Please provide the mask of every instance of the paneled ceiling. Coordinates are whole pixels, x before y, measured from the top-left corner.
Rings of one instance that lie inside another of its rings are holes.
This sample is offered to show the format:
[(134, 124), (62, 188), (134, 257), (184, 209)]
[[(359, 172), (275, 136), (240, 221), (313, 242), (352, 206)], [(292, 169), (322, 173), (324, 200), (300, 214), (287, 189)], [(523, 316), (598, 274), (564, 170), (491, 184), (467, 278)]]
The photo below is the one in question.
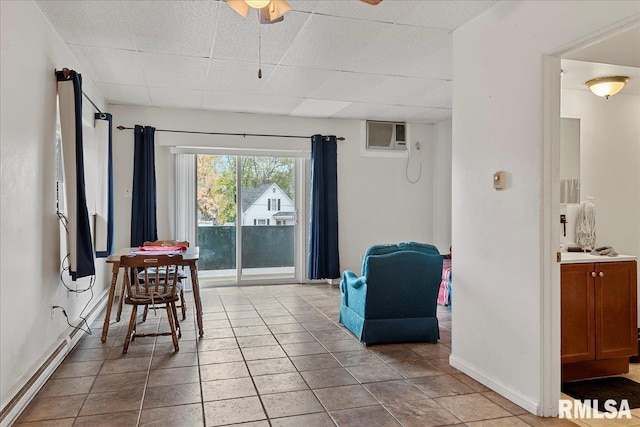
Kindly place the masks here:
[[(356, 0), (288, 1), (293, 8), (280, 23), (259, 25), (256, 10), (246, 20), (221, 1), (55, 1), (39, 0), (38, 5), (108, 101), (117, 104), (344, 119), (364, 119), (434, 123), (451, 118), (452, 98), (452, 31), (487, 10), (495, 1), (419, 1), (385, 0), (375, 7)], [(262, 69), (262, 78), (258, 79), (258, 67)]]

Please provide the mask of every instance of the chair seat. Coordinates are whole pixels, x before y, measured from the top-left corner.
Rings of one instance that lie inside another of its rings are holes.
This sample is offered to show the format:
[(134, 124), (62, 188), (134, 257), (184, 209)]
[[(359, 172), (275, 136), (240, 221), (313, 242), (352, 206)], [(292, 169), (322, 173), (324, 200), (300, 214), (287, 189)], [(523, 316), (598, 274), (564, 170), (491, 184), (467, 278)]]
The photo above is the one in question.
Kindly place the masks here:
[(154, 295), (153, 297), (144, 295), (136, 296), (125, 296), (125, 304), (136, 305), (140, 305), (163, 304), (172, 302), (176, 302), (179, 300), (179, 296), (176, 294), (169, 295)]
[[(176, 285), (177, 294), (184, 290), (184, 283), (180, 281), (178, 281)], [(145, 279), (141, 279), (140, 288), (141, 289), (145, 289), (145, 288), (142, 282)], [(134, 288), (135, 290), (135, 287)]]

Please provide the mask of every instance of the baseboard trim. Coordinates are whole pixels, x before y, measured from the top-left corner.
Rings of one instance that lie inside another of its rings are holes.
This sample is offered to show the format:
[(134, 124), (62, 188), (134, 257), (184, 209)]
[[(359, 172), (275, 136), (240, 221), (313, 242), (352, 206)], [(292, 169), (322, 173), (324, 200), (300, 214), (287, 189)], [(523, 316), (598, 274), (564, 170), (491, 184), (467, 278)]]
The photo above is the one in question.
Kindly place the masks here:
[[(32, 367), (33, 374), (29, 378), (8, 403), (4, 406), (0, 412), (0, 427), (4, 427), (12, 425), (43, 386), (74, 347), (84, 334), (78, 334), (78, 328), (69, 327), (64, 333), (60, 341), (56, 344), (52, 345), (51, 350), (42, 358), (46, 358), (40, 365)], [(97, 302), (86, 317), (88, 324), (93, 323), (106, 305), (108, 300), (108, 288), (100, 297)]]
[(513, 388), (496, 378), (484, 372), (465, 360), (454, 355), (450, 355), (449, 360), (450, 365), (457, 369), (489, 388), (535, 415), (539, 415), (540, 407), (540, 402), (528, 396)]

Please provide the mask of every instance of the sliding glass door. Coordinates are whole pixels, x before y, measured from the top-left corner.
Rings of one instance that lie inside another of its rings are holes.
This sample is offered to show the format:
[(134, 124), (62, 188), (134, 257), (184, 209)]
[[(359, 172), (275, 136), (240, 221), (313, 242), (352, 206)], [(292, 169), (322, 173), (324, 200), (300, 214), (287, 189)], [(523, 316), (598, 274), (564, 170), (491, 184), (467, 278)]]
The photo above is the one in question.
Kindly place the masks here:
[(200, 249), (199, 270), (204, 278), (229, 283), (270, 282), (285, 281), (296, 278), (296, 238), (298, 231), (296, 196), (296, 159), (291, 157), (248, 156), (196, 154), (197, 184), (198, 245)]

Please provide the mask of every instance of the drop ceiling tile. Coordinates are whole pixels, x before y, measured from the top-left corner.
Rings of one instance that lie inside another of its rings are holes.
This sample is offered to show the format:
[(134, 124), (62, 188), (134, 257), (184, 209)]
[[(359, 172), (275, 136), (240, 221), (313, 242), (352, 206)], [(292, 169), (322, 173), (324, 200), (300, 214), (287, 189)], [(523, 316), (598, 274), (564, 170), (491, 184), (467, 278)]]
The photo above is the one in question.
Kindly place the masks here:
[(374, 115), (371, 119), (377, 120), (396, 121), (405, 122), (420, 121), (429, 114), (434, 112), (433, 108), (412, 107), (404, 106), (392, 106), (381, 114)]
[(293, 97), (306, 98), (329, 78), (327, 71), (323, 70), (308, 68), (299, 68), (295, 67), (279, 66), (272, 71), (269, 78), (261, 88), (261, 93), (271, 95), (279, 95)]
[(354, 102), (345, 108), (331, 116), (332, 118), (345, 119), (367, 119), (374, 116), (379, 117), (384, 117), (384, 112), (391, 108), (387, 105), (381, 104), (359, 103)]
[(150, 106), (152, 105), (150, 99), (148, 86), (130, 86), (119, 84), (96, 83), (96, 85), (101, 92), (108, 103), (115, 104)]
[(276, 66), (266, 64), (262, 66), (262, 78), (258, 79), (258, 65), (255, 63), (214, 59), (210, 61), (209, 73), (206, 88), (211, 91), (234, 92), (247, 94), (254, 93), (260, 93), (267, 84), (269, 78)]
[(416, 63), (406, 68), (405, 75), (416, 77), (438, 79), (452, 79), (453, 74), (452, 69), (453, 65), (452, 48), (452, 41), (451, 39), (447, 45), (438, 49), (424, 53)]
[(140, 54), (141, 67), (144, 73), (146, 81), (150, 87), (170, 87), (188, 89), (203, 89), (205, 85), (209, 61), (209, 59), (184, 56), (150, 53), (144, 52)]
[(292, 0), (287, 2), (292, 8), (293, 11), (308, 12), (312, 12), (316, 8), (318, 4), (321, 4), (325, 2), (325, 0), (320, 1), (316, 0)]
[(434, 87), (421, 93), (417, 93), (415, 98), (411, 99), (404, 104), (411, 106), (426, 107), (452, 108), (452, 81), (438, 81)]
[(305, 13), (290, 12), (286, 14), (283, 21), (268, 25), (260, 25), (255, 11), (251, 10), (248, 17), (244, 18), (225, 5), (220, 11), (220, 16), (216, 32), (212, 58), (220, 59), (255, 62), (257, 65), (259, 58), (259, 40), (260, 38), (262, 63), (278, 64), (289, 47), (309, 16)]
[(138, 49), (142, 51), (203, 57), (210, 57), (219, 6), (222, 2), (212, 1), (136, 1), (134, 2), (120, 2), (128, 10), (127, 17)]
[(201, 109), (202, 99), (202, 91), (185, 89), (165, 88), (155, 88), (151, 87), (149, 91), (152, 105), (155, 107), (178, 108), (197, 109)]
[[(79, 69), (98, 84), (108, 101), (115, 103), (214, 109), (255, 113), (288, 114), (296, 109), (301, 114), (320, 114), (338, 118), (432, 121), (450, 117), (452, 66), (452, 39), (450, 30), (495, 2), (454, 2), (387, 0), (375, 7), (356, 1), (290, 1), (293, 11), (287, 14), (283, 22), (259, 26), (254, 12), (246, 21), (221, 1), (42, 1), (37, 2), (58, 33), (66, 40), (81, 65)], [(258, 28), (261, 32), (263, 79), (257, 79), (258, 58)], [(340, 110), (332, 101), (353, 102)], [(314, 100), (301, 105), (306, 98)], [(307, 108), (315, 102), (317, 108)], [(447, 108), (430, 110), (434, 106)]]
[(423, 115), (421, 122), (426, 123), (438, 123), (442, 121), (448, 120), (452, 118), (452, 109), (437, 109)]
[(293, 116), (328, 118), (340, 111), (349, 105), (349, 102), (341, 101), (333, 101), (313, 99), (307, 99), (296, 107), (290, 114)]
[(203, 109), (212, 110), (251, 113), (264, 114), (287, 115), (303, 101), (302, 99), (282, 96), (273, 96), (253, 94), (245, 94), (205, 91), (203, 94), (203, 101), (202, 105)]
[[(319, 14), (356, 19), (391, 23), (395, 22), (411, 13), (415, 6), (416, 1), (404, 1), (393, 0), (389, 1), (384, 1), (375, 6), (357, 1), (319, 1), (313, 12)], [(297, 3), (293, 1), (292, 6)]]
[(410, 77), (400, 77), (392, 76), (387, 78), (381, 85), (371, 89), (369, 93), (362, 98), (363, 102), (375, 103), (393, 105), (398, 105), (403, 103), (419, 94), (432, 89), (438, 85), (440, 81), (428, 79), (422, 79)]
[(387, 24), (324, 16), (320, 15), (311, 15), (311, 16), (291, 44), (280, 64), (292, 66), (337, 70), (352, 70), (355, 66), (354, 62), (357, 55), (370, 45), (376, 34), (382, 30)]
[(374, 88), (382, 84), (387, 77), (376, 74), (359, 73), (339, 71), (324, 71), (328, 77), (326, 81), (308, 94), (309, 98), (360, 102)]
[(437, 28), (453, 30), (477, 16), (495, 4), (497, 1), (463, 0), (458, 0), (454, 1), (421, 1), (415, 2), (416, 6), (410, 13), (401, 18), (398, 22), (403, 24), (423, 26), (433, 28)]
[(132, 50), (113, 49), (80, 45), (70, 45), (70, 49), (89, 74), (91, 80), (97, 83), (103, 83), (133, 85), (139, 85), (141, 86), (146, 84), (138, 58), (139, 53)]
[(38, 5), (65, 42), (102, 47), (126, 49), (136, 49), (135, 43), (129, 26), (125, 7), (123, 7), (123, 2), (113, 1), (90, 2), (84, 1), (54, 1), (38, 0)]
[(405, 75), (408, 68), (420, 61), (424, 54), (435, 46), (440, 46), (452, 37), (446, 30), (435, 30), (421, 27), (398, 25), (385, 25), (372, 41), (370, 45), (357, 54), (350, 68), (354, 71), (370, 72), (382, 74)]

